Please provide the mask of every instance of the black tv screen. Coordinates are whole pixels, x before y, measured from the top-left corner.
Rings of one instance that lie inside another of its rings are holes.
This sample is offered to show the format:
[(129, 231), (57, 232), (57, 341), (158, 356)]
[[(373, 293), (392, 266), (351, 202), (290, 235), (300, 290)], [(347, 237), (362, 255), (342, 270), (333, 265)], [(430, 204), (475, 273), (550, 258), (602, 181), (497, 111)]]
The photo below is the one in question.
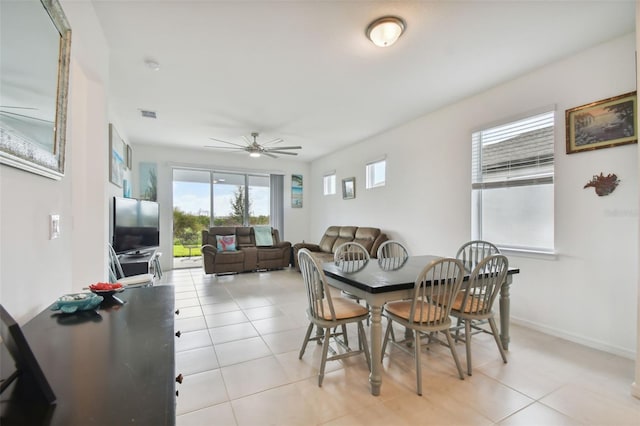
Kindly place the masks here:
[(143, 251), (150, 248), (154, 248), (159, 246), (159, 207), (157, 202), (128, 198), (114, 197), (113, 224), (113, 246), (116, 253), (133, 253)]

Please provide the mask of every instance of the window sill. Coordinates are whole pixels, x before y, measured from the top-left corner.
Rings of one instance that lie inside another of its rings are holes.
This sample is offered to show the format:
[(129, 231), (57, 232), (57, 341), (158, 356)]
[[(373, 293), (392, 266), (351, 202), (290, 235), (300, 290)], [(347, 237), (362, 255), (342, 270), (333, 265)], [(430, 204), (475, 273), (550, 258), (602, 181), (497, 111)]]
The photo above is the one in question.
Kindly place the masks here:
[(558, 260), (558, 252), (544, 251), (531, 249), (527, 249), (504, 247), (499, 247), (501, 253), (507, 255), (512, 255), (518, 257), (523, 257), (536, 259), (547, 260)]

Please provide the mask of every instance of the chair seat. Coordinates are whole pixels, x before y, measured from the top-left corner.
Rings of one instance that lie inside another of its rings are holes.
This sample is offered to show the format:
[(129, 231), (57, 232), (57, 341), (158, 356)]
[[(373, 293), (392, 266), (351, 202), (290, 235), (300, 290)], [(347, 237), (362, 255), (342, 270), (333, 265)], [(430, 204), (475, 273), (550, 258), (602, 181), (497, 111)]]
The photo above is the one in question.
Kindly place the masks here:
[(477, 297), (469, 296), (466, 301), (464, 308), (462, 307), (464, 296), (465, 296), (464, 292), (459, 292), (452, 304), (452, 311), (456, 311), (465, 313), (469, 313), (474, 312), (483, 311), (485, 305), (483, 301)]
[(152, 274), (138, 274), (140, 275), (135, 275), (118, 279), (117, 282), (121, 284), (126, 287), (130, 286), (153, 283), (153, 278), (154, 278)]
[[(368, 314), (368, 309), (360, 305), (349, 300), (338, 298), (332, 299), (334, 309), (337, 320), (360, 317)], [(323, 319), (328, 321), (332, 319), (328, 301), (324, 298), (322, 309), (318, 309), (318, 312), (323, 312)]]
[[(433, 322), (442, 318), (444, 311), (441, 307), (427, 302), (422, 302), (423, 309), (420, 309), (420, 304), (417, 305), (414, 313), (413, 322), (419, 322), (423, 323), (428, 322)], [(401, 301), (390, 302), (385, 305), (385, 310), (391, 314), (409, 321), (411, 314), (412, 300), (405, 300)]]

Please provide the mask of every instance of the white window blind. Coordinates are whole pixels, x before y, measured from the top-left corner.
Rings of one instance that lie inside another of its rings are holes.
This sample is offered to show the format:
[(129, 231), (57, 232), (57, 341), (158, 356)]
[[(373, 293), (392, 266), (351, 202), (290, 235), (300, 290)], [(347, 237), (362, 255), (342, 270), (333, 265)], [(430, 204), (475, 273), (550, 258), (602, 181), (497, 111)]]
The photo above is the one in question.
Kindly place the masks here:
[(474, 189), (518, 186), (553, 182), (554, 158), (554, 111), (545, 113), (473, 133), (472, 138), (472, 172)]

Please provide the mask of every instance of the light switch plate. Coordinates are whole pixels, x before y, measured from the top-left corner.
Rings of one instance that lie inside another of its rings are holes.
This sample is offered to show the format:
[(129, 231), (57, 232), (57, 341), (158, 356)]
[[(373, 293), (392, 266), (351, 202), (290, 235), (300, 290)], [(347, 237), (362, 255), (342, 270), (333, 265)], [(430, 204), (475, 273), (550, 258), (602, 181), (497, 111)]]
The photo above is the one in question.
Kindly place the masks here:
[(52, 240), (60, 237), (60, 215), (56, 214), (51, 214), (50, 216), (49, 214), (50, 221), (49, 232), (50, 230), (49, 239)]

